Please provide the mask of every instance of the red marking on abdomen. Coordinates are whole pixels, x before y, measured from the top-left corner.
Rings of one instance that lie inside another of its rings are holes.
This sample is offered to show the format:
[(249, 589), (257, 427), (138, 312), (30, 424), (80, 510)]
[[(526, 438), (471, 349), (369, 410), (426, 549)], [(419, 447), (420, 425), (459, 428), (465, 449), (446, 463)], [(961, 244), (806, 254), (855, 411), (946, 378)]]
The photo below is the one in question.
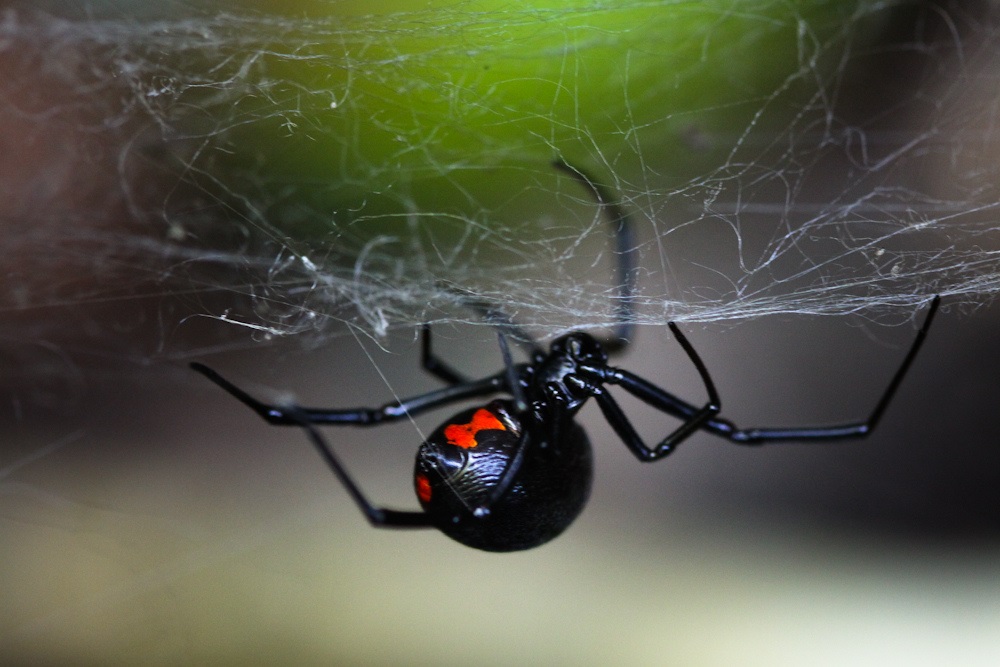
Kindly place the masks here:
[(429, 503), (431, 499), (432, 491), (430, 483), (427, 477), (422, 474), (417, 474), (415, 478), (417, 496), (423, 503)]
[(471, 448), (477, 445), (475, 437), (481, 430), (506, 430), (504, 424), (500, 421), (488, 410), (481, 408), (474, 413), (471, 421), (467, 424), (450, 424), (444, 430), (444, 434), (449, 444), (465, 448)]

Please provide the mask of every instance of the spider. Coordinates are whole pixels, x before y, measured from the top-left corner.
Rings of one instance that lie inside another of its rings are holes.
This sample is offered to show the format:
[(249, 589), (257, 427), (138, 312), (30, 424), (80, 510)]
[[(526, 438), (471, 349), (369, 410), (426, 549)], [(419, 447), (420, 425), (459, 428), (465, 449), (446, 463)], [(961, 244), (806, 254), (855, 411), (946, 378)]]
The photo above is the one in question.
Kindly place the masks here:
[[(592, 450), (587, 434), (574, 418), (587, 401), (593, 398), (617, 436), (640, 461), (656, 461), (666, 456), (697, 431), (705, 431), (743, 446), (782, 441), (831, 441), (865, 437), (874, 430), (920, 350), (940, 304), (940, 296), (934, 296), (914, 341), (866, 420), (830, 426), (742, 428), (719, 416), (721, 403), (708, 369), (679, 327), (673, 321), (667, 325), (699, 375), (708, 397), (702, 405), (690, 403), (632, 372), (609, 364), (609, 353), (624, 349), (631, 332), (628, 305), (632, 292), (631, 228), (623, 210), (584, 173), (561, 162), (555, 164), (587, 187), (614, 226), (617, 239), (621, 302), (618, 325), (610, 338), (603, 341), (581, 330), (559, 337), (545, 351), (510, 320), (488, 307), (472, 303), (496, 328), (504, 369), (483, 379), (469, 379), (433, 354), (431, 329), (424, 325), (421, 337), (421, 362), (423, 369), (448, 385), (443, 388), (373, 408), (327, 409), (262, 403), (202, 363), (190, 366), (243, 403), (271, 424), (300, 426), (371, 524), (380, 527), (433, 527), (466, 546), (497, 552), (524, 550), (538, 546), (561, 534), (580, 514), (588, 498), (593, 477)], [(458, 402), (497, 396), (490, 401), (458, 412), (430, 434), (418, 449), (413, 481), (422, 511), (402, 511), (378, 507), (367, 498), (315, 425), (372, 426), (408, 418)], [(616, 386), (681, 423), (654, 446), (645, 443), (607, 387)], [(529, 361), (513, 364), (508, 337), (525, 346)]]

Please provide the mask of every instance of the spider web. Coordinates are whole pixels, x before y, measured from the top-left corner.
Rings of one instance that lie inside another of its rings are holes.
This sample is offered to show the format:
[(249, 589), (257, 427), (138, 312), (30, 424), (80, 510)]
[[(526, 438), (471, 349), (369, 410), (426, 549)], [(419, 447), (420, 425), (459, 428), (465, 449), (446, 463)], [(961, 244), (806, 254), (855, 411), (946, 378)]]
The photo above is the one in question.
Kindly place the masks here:
[[(80, 619), (88, 648), (111, 634), (124, 647), (143, 643), (142, 655), (201, 656), (248, 610), (261, 611), (267, 634), (296, 628), (282, 648), (320, 644), (319, 656), (349, 644), (331, 640), (330, 625), (353, 637), (382, 636), (348, 622), (377, 607), (378, 627), (420, 627), (433, 644), (471, 614), (466, 606), (442, 623), (414, 624), (453, 582), (464, 605), (489, 568), (420, 574), (434, 586), (388, 600), (377, 592), (404, 590), (384, 578), (411, 569), (388, 567), (349, 537), (363, 522), (310, 452), (271, 447), (282, 438), (301, 445), (301, 434), (266, 430), (224, 395), (225, 415), (194, 394), (203, 382), (180, 365), (142, 366), (152, 359), (197, 358), (280, 336), (307, 346), (349, 332), (376, 338), (426, 322), (481, 325), (480, 313), (464, 305), (470, 295), (542, 336), (614, 325), (622, 292), (614, 232), (586, 187), (553, 165), (557, 159), (580, 170), (619, 200), (634, 226), (634, 323), (742, 321), (774, 314), (845, 315), (899, 324), (936, 294), (971, 309), (991, 301), (1000, 286), (997, 142), (997, 17), (990, 3), (679, 1), (381, 3), (386, 13), (372, 16), (371, 2), (312, 0), (283, 13), (280, 0), (234, 3), (80, 3), (5, 3), (0, 16), (0, 267), (0, 373), (2, 413), (16, 425), (0, 434), (0, 476), (9, 608), (0, 628), (0, 642), (35, 656), (38, 647), (78, 646), (59, 633)], [(331, 406), (378, 403), (427, 389), (409, 382), (414, 360), (339, 354), (336, 375), (315, 399)], [(349, 428), (337, 432), (336, 445), (373, 498), (395, 507), (414, 501), (400, 478), (363, 472), (411, 466), (416, 424), (400, 423), (368, 436), (392, 447), (351, 447)], [(699, 656), (747, 563), (740, 560), (729, 576), (704, 578), (726, 584), (703, 632), (673, 622), (691, 609), (664, 607), (678, 589), (651, 602), (651, 622), (615, 632), (604, 615), (594, 637), (621, 636), (614, 649), (659, 638), (695, 637)], [(82, 356), (141, 366), (136, 384), (98, 382)], [(270, 384), (309, 391), (308, 364), (282, 357), (281, 372), (302, 381)], [(737, 608), (741, 641), (760, 634), (759, 614)], [(294, 615), (281, 602), (296, 581), (312, 593)], [(718, 549), (684, 531), (693, 564)], [(641, 590), (678, 561), (659, 551)], [(491, 615), (516, 581), (503, 581), (502, 596), (476, 594)], [(783, 556), (758, 579), (768, 586), (787, 575)], [(532, 634), (550, 646), (576, 645), (540, 631), (529, 607)], [(842, 394), (883, 385), (885, 377), (856, 380)], [(241, 591), (230, 607), (212, 597), (227, 587)], [(548, 570), (541, 594), (564, 600)], [(367, 573), (353, 597), (344, 572)], [(476, 560), (441, 551), (446, 568)], [(439, 336), (450, 361), (463, 341)], [(852, 632), (872, 609), (859, 609), (841, 634)], [(487, 331), (490, 369), (498, 362), (493, 331)], [(412, 613), (393, 624), (382, 615), (399, 607)], [(995, 489), (989, 463), (981, 463), (984, 488)], [(741, 389), (752, 395), (771, 384), (759, 378)], [(707, 608), (700, 586), (689, 599), (695, 609)], [(682, 515), (678, 495), (660, 517)], [(744, 534), (723, 551), (744, 554)], [(934, 485), (912, 491), (937, 503)], [(688, 490), (706, 481), (688, 468)], [(813, 352), (790, 350), (790, 366)], [(387, 386), (361, 386), (376, 374)], [(604, 562), (588, 582), (611, 571)], [(802, 643), (814, 654), (815, 632)]]
[[(9, 269), (0, 297), (2, 312), (134, 299), (139, 295), (183, 296), (198, 311), (274, 336), (322, 329), (344, 320), (375, 336), (415, 323), (478, 319), (458, 295), (468, 292), (545, 334), (612, 324), (617, 293), (613, 236), (586, 192), (551, 166), (562, 158), (617, 194), (638, 231), (632, 254), (639, 271), (633, 318), (640, 323), (742, 319), (777, 313), (839, 314), (897, 306), (915, 309), (936, 292), (974, 305), (992, 297), (998, 287), (995, 83), (996, 38), (989, 23), (951, 6), (867, 3), (807, 14), (781, 3), (618, 3), (566, 14), (568, 9), (462, 3), (449, 6), (447, 23), (420, 8), (369, 16), (350, 3), (316, 3), (312, 17), (263, 12), (149, 10), (127, 17), (90, 8), (83, 16), (8, 9), (0, 26), (0, 56), (5, 71), (0, 96), (11, 150), (27, 159), (6, 165), (3, 252)], [(677, 37), (668, 47), (634, 35), (636, 19), (654, 22), (652, 33)], [(742, 53), (761, 60), (752, 68), (719, 76), (717, 70)], [(511, 91), (522, 80), (538, 102), (515, 107)], [(589, 85), (603, 95), (600, 105), (583, 95)], [(442, 70), (458, 60), (466, 70)]]

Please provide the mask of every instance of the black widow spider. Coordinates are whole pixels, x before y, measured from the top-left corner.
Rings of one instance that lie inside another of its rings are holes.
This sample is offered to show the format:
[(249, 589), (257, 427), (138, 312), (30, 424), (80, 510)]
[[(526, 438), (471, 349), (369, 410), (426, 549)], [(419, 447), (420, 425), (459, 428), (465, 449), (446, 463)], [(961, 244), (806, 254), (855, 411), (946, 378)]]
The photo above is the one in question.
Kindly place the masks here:
[[(696, 431), (703, 430), (744, 446), (779, 441), (827, 441), (866, 437), (874, 430), (922, 345), (941, 301), (936, 295), (910, 348), (867, 420), (831, 426), (744, 429), (718, 416), (721, 401), (705, 364), (674, 322), (667, 324), (700, 376), (709, 398), (701, 407), (687, 402), (631, 372), (608, 365), (608, 352), (623, 349), (630, 334), (630, 299), (633, 289), (632, 238), (628, 218), (605, 192), (581, 172), (559, 161), (556, 165), (587, 187), (615, 228), (619, 261), (619, 324), (610, 340), (601, 342), (585, 332), (574, 332), (552, 341), (547, 353), (509, 320), (482, 305), (472, 304), (496, 327), (505, 369), (489, 377), (471, 381), (432, 354), (430, 327), (422, 330), (422, 368), (449, 386), (376, 408), (324, 409), (262, 403), (200, 363), (191, 366), (272, 424), (303, 427), (309, 438), (372, 525), (383, 527), (434, 527), (463, 544), (488, 551), (512, 551), (533, 548), (561, 534), (580, 513), (589, 495), (592, 478), (592, 454), (588, 436), (573, 418), (586, 401), (593, 397), (616, 434), (641, 462), (664, 458)], [(380, 508), (368, 500), (314, 424), (371, 426), (407, 418), (457, 402), (499, 394), (508, 396), (459, 412), (434, 431), (418, 449), (413, 483), (423, 511), (402, 511)], [(658, 410), (683, 421), (654, 447), (644, 442), (606, 386), (617, 386)], [(509, 335), (526, 347), (530, 361), (513, 364), (507, 340)]]

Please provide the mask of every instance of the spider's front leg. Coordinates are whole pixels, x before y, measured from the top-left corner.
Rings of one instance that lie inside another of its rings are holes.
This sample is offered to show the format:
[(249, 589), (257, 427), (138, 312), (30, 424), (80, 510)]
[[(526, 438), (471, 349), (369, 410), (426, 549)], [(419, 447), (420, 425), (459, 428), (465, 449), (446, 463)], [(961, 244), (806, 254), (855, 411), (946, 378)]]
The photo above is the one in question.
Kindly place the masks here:
[(358, 408), (343, 410), (332, 410), (300, 407), (293, 405), (270, 405), (256, 399), (206, 366), (194, 362), (191, 367), (246, 405), (272, 425), (291, 425), (303, 428), (314, 446), (371, 524), (380, 527), (429, 527), (433, 524), (424, 512), (392, 510), (376, 506), (365, 495), (330, 446), (314, 426), (316, 423), (363, 426), (371, 426), (415, 415), (430, 409), (469, 398), (496, 393), (504, 386), (505, 378), (500, 375), (477, 381), (459, 384), (377, 408)]
[(191, 367), (249, 407), (270, 424), (300, 426), (304, 423), (331, 425), (371, 426), (407, 418), (438, 407), (470, 398), (484, 396), (504, 390), (505, 380), (502, 374), (492, 376), (479, 380), (460, 383), (441, 389), (387, 404), (376, 408), (364, 407), (344, 409), (331, 409), (269, 404), (259, 401), (212, 369), (200, 363), (192, 363)]

